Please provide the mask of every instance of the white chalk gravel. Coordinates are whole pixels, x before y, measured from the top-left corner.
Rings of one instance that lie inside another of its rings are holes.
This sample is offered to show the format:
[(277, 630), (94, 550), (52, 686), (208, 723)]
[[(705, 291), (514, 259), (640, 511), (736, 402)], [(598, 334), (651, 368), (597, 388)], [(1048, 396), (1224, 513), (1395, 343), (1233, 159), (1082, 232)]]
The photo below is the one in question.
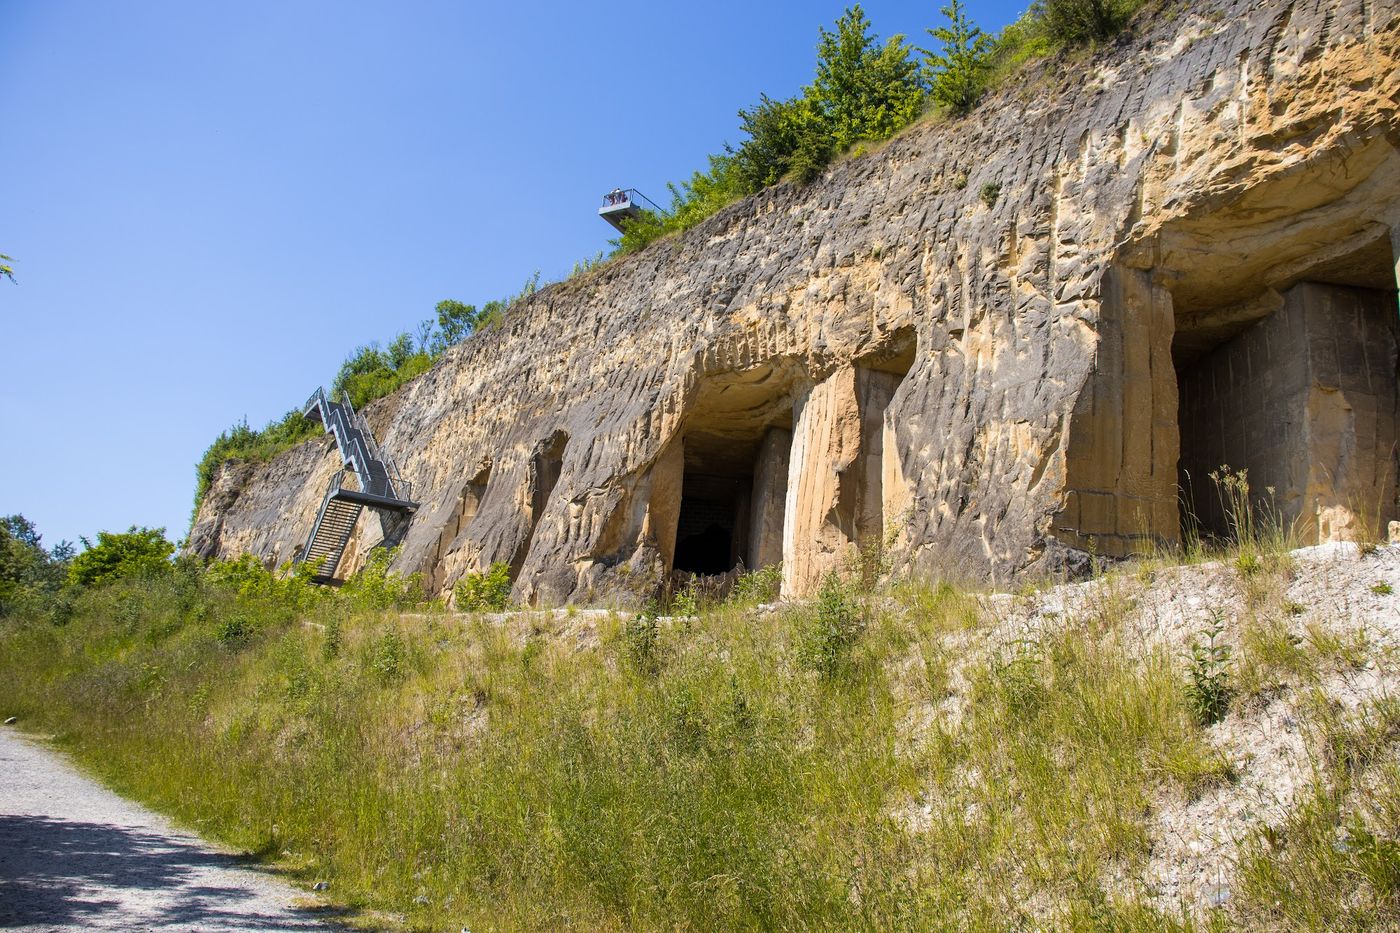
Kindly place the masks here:
[(0, 930), (30, 933), (85, 930), (156, 931), (163, 933), (194, 931), (319, 931), (340, 929), (315, 910), (296, 903), (309, 901), (303, 892), (186, 832), (174, 828), (168, 820), (116, 794), (76, 770), (64, 757), (9, 727), (0, 727)]

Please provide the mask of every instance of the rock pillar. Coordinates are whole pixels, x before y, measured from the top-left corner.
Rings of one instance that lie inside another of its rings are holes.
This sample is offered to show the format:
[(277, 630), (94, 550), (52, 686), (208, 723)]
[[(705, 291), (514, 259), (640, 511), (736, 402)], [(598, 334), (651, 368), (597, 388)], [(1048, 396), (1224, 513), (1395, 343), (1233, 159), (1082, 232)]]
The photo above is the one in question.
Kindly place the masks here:
[(792, 432), (779, 428), (772, 428), (767, 431), (760, 446), (754, 469), (749, 534), (748, 559), (751, 570), (777, 565), (783, 560), (783, 538)]
[(1180, 538), (1177, 493), (1178, 428), (1176, 374), (1172, 357), (1174, 326), (1172, 297), (1166, 289), (1153, 283), (1147, 270), (1113, 267), (1105, 274), (1102, 285), (1095, 368), (1076, 405), (1069, 426), (1065, 506), (1053, 523), (1056, 536), (1067, 544), (1111, 556), (1123, 556), (1149, 549), (1158, 542), (1174, 544)]
[(887, 471), (884, 454), (887, 436), (892, 436), (884, 417), (902, 375), (847, 365), (813, 388), (797, 405), (789, 465), (785, 521), (783, 526), (784, 596), (803, 596), (815, 591), (825, 573), (853, 567), (860, 547), (879, 544), (883, 534), (886, 509), (884, 477)]

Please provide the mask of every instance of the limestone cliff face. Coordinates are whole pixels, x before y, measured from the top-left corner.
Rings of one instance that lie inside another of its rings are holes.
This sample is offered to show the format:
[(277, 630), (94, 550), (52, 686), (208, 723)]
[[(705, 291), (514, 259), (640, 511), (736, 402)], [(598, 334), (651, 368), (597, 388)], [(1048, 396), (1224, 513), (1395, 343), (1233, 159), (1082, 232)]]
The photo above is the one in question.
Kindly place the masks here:
[[(513, 565), (516, 599), (547, 602), (639, 591), (674, 567), (702, 573), (783, 559), (786, 592), (804, 593), (859, 546), (884, 546), (895, 565), (995, 579), (1053, 565), (1076, 547), (1114, 554), (1179, 537), (1178, 470), (1183, 454), (1178, 382), (1205, 385), (1194, 368), (1221, 352), (1249, 362), (1250, 331), (1290, 301), (1299, 283), (1361, 289), (1394, 299), (1400, 208), (1400, 0), (1208, 1), (1139, 21), (1135, 35), (1085, 61), (1053, 61), (1030, 71), (962, 121), (918, 126), (872, 154), (837, 165), (810, 186), (779, 185), (722, 212), (689, 233), (535, 294), (501, 325), (454, 348), (429, 372), (367, 412), (382, 445), (398, 461), (422, 506), (405, 536), (397, 567), (422, 573), (436, 591), (497, 559)], [(338, 458), (328, 437), (311, 441), (265, 465), (225, 467), (200, 510), (188, 547), (200, 554), (287, 559), (305, 541)], [(1364, 483), (1343, 490), (1374, 505), (1378, 521), (1394, 514), (1395, 354), (1393, 327), (1362, 323), (1336, 340), (1367, 361), (1370, 382), (1344, 390), (1352, 427), (1330, 429), (1329, 449), (1308, 447), (1318, 430), (1298, 432), (1303, 459), (1370, 458)], [(1301, 512), (1361, 506), (1340, 501), (1315, 468), (1302, 482)], [(368, 517), (340, 572), (352, 570), (382, 533)], [(1238, 467), (1272, 455), (1259, 444), (1240, 442)]]

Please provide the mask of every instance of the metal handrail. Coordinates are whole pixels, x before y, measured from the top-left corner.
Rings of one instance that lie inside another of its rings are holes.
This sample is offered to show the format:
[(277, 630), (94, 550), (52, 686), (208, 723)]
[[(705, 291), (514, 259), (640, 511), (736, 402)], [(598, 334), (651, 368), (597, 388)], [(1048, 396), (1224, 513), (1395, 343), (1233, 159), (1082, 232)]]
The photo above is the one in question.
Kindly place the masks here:
[(637, 205), (638, 201), (645, 202), (645, 208), (659, 214), (666, 212), (634, 187), (627, 189), (615, 189), (604, 196), (602, 206), (605, 208)]
[(308, 399), (303, 411), (308, 411), (314, 406), (319, 407), (323, 423), (335, 436), (343, 460), (349, 462), (360, 481), (361, 491), (371, 492), (370, 464), (377, 463), (383, 468), (388, 486), (387, 494), (389, 498), (411, 499), (411, 485), (404, 480), (395, 461), (386, 455), (375, 440), (373, 433), (363, 413), (356, 411), (348, 393), (342, 391), (342, 401), (333, 407), (322, 387), (318, 387)]
[(351, 422), (359, 431), (367, 446), (370, 455), (384, 466), (390, 485), (390, 496), (409, 499), (411, 486), (404, 481), (393, 458), (385, 454), (375, 439), (367, 420), (362, 412), (356, 411), (348, 394), (343, 392), (343, 404), (350, 414)]

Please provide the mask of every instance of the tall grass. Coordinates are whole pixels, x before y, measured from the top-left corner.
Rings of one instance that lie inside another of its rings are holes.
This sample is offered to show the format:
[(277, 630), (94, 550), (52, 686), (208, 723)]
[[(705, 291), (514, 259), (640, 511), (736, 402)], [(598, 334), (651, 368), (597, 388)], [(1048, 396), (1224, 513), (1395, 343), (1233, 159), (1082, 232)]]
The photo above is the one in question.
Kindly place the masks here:
[(278, 862), (306, 882), (325, 880), (337, 901), (404, 918), (412, 929), (1007, 929), (1175, 929), (1193, 922), (1152, 908), (1136, 878), (1152, 846), (1146, 823), (1156, 794), (1228, 780), (1190, 709), (1178, 660), (1121, 645), (1110, 618), (1094, 617), (995, 653), (975, 649), (986, 621), (974, 596), (952, 587), (906, 584), (885, 595), (833, 580), (823, 601), (757, 616), (748, 602), (721, 604), (688, 619), (603, 619), (593, 632), (566, 614), (496, 621), (423, 607), (407, 615), (392, 609), (412, 593), (389, 576), (324, 597), (294, 581), (272, 586), (248, 565), (83, 590), (64, 625), (40, 617), (0, 620), (0, 712), (47, 731), (115, 785), (209, 834)]

